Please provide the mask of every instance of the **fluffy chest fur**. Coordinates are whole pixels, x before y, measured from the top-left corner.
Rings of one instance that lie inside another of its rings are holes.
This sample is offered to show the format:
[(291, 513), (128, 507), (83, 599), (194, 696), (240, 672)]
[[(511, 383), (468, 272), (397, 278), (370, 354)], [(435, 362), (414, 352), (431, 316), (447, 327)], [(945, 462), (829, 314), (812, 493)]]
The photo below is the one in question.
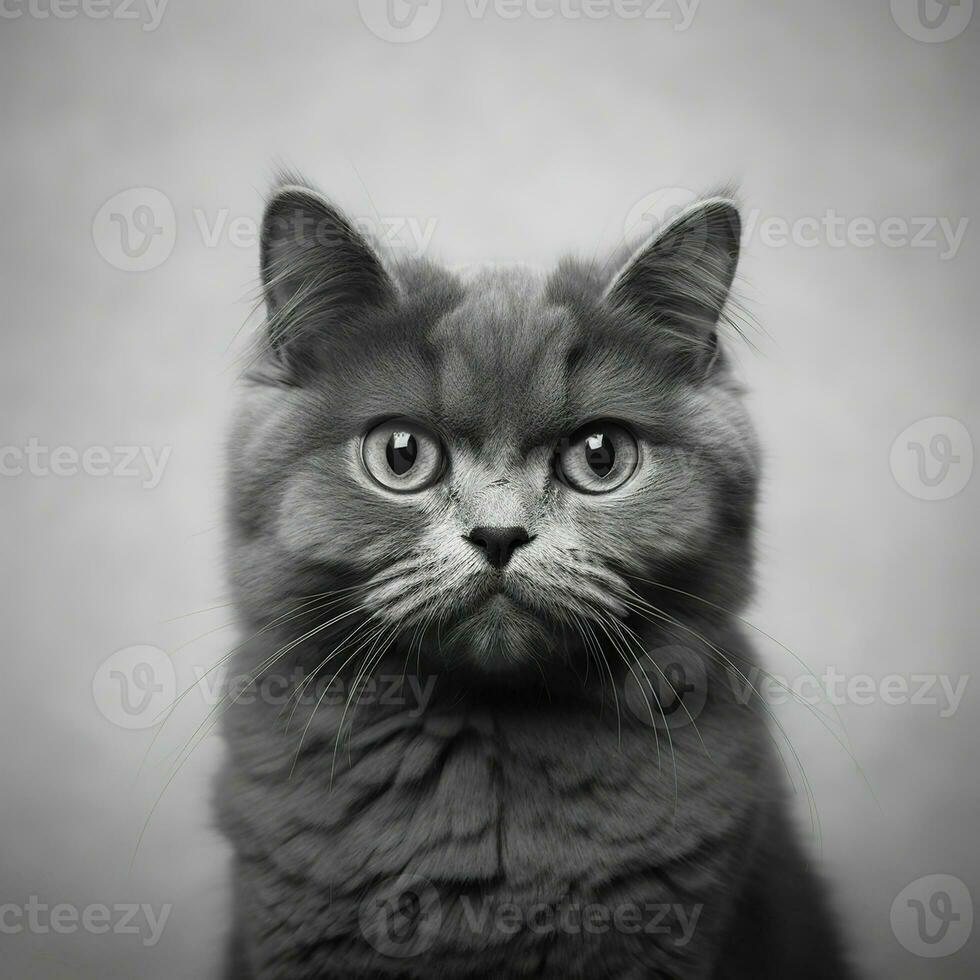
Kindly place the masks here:
[(776, 802), (763, 732), (758, 724), (732, 724), (745, 707), (720, 698), (711, 702), (693, 725), (660, 732), (609, 702), (568, 709), (544, 707), (534, 714), (502, 706), (434, 706), (419, 712), (359, 707), (352, 733), (336, 738), (344, 707), (320, 705), (297, 754), (298, 737), (310, 713), (300, 711), (285, 735), (278, 707), (232, 706), (226, 728), (232, 757), (218, 794), (223, 825), (237, 843), (253, 968), (263, 977), (569, 977), (696, 976), (711, 963), (731, 917), (732, 899), (757, 841), (758, 812)]

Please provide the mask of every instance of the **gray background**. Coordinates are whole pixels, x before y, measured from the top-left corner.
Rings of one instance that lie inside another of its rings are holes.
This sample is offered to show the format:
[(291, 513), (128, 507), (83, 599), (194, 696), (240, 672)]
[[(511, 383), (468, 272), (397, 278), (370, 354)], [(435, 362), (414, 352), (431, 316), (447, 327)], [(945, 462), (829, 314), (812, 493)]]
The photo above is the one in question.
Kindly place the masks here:
[[(10, 977), (206, 977), (219, 954), (225, 915), (225, 849), (209, 828), (209, 782), (222, 748), (207, 737), (164, 790), (133, 863), (134, 844), (179, 752), (209, 709), (196, 687), (151, 747), (151, 730), (124, 730), (92, 692), (99, 666), (115, 651), (145, 643), (172, 654), (180, 690), (233, 645), (227, 610), (192, 613), (225, 601), (220, 561), (221, 446), (237, 367), (237, 337), (255, 297), (256, 247), (202, 234), (197, 220), (256, 218), (275, 162), (295, 163), (355, 214), (434, 231), (426, 250), (453, 263), (522, 261), (543, 266), (567, 248), (587, 254), (618, 241), (633, 205), (660, 188), (706, 189), (737, 179), (747, 211), (788, 221), (836, 213), (873, 222), (871, 244), (772, 244), (756, 233), (746, 241), (742, 293), (762, 328), (738, 355), (767, 453), (759, 598), (749, 617), (820, 671), (829, 664), (849, 675), (971, 674), (977, 653), (977, 477), (950, 500), (919, 500), (912, 469), (896, 480), (889, 462), (895, 438), (919, 418), (952, 417), (980, 437), (976, 395), (979, 232), (969, 224), (959, 250), (896, 244), (881, 229), (885, 218), (969, 218), (977, 214), (978, 17), (955, 39), (934, 44), (901, 30), (887, 2), (770, 5), (702, 0), (686, 30), (667, 20), (473, 15), (455, 1), (423, 39), (393, 44), (369, 31), (352, 0), (279, 4), (171, 1), (155, 31), (143, 20), (35, 17), (0, 20), (2, 158), (0, 397), (3, 445), (173, 447), (162, 481), (150, 489), (139, 478), (25, 473), (0, 477), (4, 555), (0, 604), (5, 651), (0, 687), (0, 903), (173, 903), (162, 940), (148, 949), (134, 935), (0, 934), (0, 972)], [(839, 708), (878, 803), (836, 740), (800, 705), (778, 710), (808, 772), (821, 815), (823, 857), (858, 957), (875, 977), (973, 977), (980, 963), (980, 937), (946, 958), (920, 959), (902, 948), (889, 924), (892, 902), (904, 886), (925, 874), (953, 873), (980, 899), (977, 743), (980, 694), (970, 680), (958, 711), (944, 719), (937, 704), (848, 703)], [(176, 244), (166, 261), (141, 273), (114, 268), (119, 242), (92, 227), (102, 203), (130, 187), (155, 187), (173, 203)], [(759, 637), (769, 669), (792, 680), (800, 668), (779, 646)], [(967, 474), (971, 452), (957, 429), (952, 481)]]

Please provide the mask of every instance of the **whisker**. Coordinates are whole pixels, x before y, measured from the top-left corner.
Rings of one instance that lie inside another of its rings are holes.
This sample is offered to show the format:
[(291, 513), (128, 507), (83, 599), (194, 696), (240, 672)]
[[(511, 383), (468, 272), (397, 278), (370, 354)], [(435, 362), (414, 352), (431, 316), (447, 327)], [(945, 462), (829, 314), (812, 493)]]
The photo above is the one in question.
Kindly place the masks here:
[[(672, 823), (676, 818), (676, 811), (678, 799), (678, 778), (676, 760), (671, 731), (661, 702), (658, 694), (649, 678), (646, 678), (647, 682), (661, 715), (666, 733), (671, 756), (674, 793), (672, 813)], [(623, 624), (613, 621), (612, 626), (622, 635)], [(639, 658), (633, 653), (632, 655), (638, 668), (642, 669)], [(659, 761), (659, 745), (658, 747), (658, 763)], [(656, 732), (656, 726), (654, 721), (654, 729)], [(641, 645), (640, 650), (644, 652)]]
[[(757, 697), (760, 705), (781, 734), (788, 749), (793, 756), (798, 768), (806, 792), (812, 829), (819, 842), (823, 840), (820, 828), (819, 813), (809, 780), (801, 760), (787, 733), (759, 691), (737, 666), (716, 646), (692, 628), (661, 611), (656, 611), (658, 619), (666, 621), (694, 635), (719, 657), (724, 664), (740, 676)], [(636, 610), (640, 615), (650, 616), (638, 606)], [(791, 777), (790, 784), (795, 785)], [(771, 733), (766, 729), (771, 739)]]
[(357, 624), (337, 646), (333, 648), (294, 690), (289, 696), (279, 714), (280, 718), (294, 696), (296, 701), (292, 708), (284, 726), (283, 733), (287, 733), (293, 717), (301, 701), (303, 693), (313, 681), (323, 667), (333, 659), (353, 638), (356, 634), (371, 622), (373, 616), (367, 616), (363, 621)]
[[(695, 600), (707, 606), (731, 616), (778, 646), (791, 656), (801, 666), (805, 669), (810, 677), (817, 680), (812, 668), (797, 654), (789, 647), (781, 641), (736, 612), (693, 593), (654, 580), (629, 573), (629, 577), (657, 587)], [(842, 717), (836, 705), (831, 704), (843, 733), (847, 737), (846, 728)]]
[[(764, 674), (771, 682), (782, 689), (812, 714), (830, 734), (847, 755), (861, 776), (872, 797), (876, 799), (873, 788), (862, 766), (846, 743), (832, 726), (826, 715), (795, 692), (784, 683), (758, 664), (753, 662), (752, 667)], [(662, 619), (686, 630), (714, 650), (717, 654), (722, 655), (729, 665), (734, 666), (728, 658), (717, 646), (713, 646), (702, 634), (678, 620), (634, 593), (633, 601), (641, 604), (642, 608)], [(756, 688), (751, 688), (763, 702), (762, 694)], [(748, 678), (739, 671), (740, 676), (748, 683)]]
[[(300, 737), (299, 742), (290, 770), (288, 778), (291, 779), (301, 754), (305, 739), (319, 707), (334, 681), (340, 673), (364, 648), (371, 638), (377, 635), (376, 631), (372, 631), (360, 641), (353, 651), (335, 672), (314, 705), (312, 710)], [(385, 624), (381, 623), (377, 628), (377, 632), (382, 630)]]
[(154, 731), (137, 770), (135, 779), (138, 780), (145, 767), (150, 754), (167, 723), (173, 715), (181, 701), (196, 687), (198, 687), (203, 679), (230, 661), (239, 650), (252, 640), (276, 626), (335, 604), (332, 600), (322, 605), (306, 609), (301, 609), (309, 603), (303, 602), (300, 607), (283, 614), (242, 640), (199, 676), (197, 680), (178, 695), (169, 705), (162, 709), (157, 718), (163, 720)]
[[(346, 716), (355, 694), (360, 678), (365, 671), (372, 668), (376, 661), (374, 652), (380, 644), (387, 642), (398, 627), (392, 625), (388, 625), (377, 633), (361, 665), (357, 671), (347, 698), (334, 739), (334, 749), (331, 764), (329, 784), (333, 787), (336, 767), (337, 753), (341, 743)], [(382, 645), (377, 654), (377, 660), (383, 656), (386, 648)]]

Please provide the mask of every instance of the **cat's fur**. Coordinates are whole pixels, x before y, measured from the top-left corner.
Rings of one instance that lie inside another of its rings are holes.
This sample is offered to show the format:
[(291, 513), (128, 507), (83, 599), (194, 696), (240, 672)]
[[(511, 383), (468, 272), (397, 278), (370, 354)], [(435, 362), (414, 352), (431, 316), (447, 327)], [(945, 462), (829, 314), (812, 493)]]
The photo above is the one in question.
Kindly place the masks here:
[[(783, 777), (760, 702), (742, 697), (754, 658), (734, 615), (749, 596), (758, 449), (718, 334), (737, 260), (739, 224), (735, 206), (717, 197), (689, 210), (619, 267), (565, 260), (551, 276), (488, 272), (467, 280), (423, 262), (383, 262), (341, 214), (313, 191), (292, 181), (276, 189), (266, 211), (261, 254), (270, 322), (241, 403), (230, 451), (230, 568), (244, 637), (233, 674), (307, 676), (338, 646), (321, 675), (350, 683), (358, 669), (386, 678), (405, 698), (303, 699), (291, 720), (281, 698), (229, 696), (223, 725), (229, 752), (216, 795), (221, 824), (234, 846), (235, 910), (228, 976), (275, 978), (449, 978), (846, 977), (836, 932), (790, 822)], [(363, 471), (359, 440), (386, 415), (424, 420), (443, 436), (451, 463), (441, 482), (417, 495), (386, 492)], [(553, 451), (580, 423), (616, 419), (638, 434), (642, 459), (633, 480), (605, 497), (574, 493), (554, 476)], [(626, 689), (639, 658), (668, 646), (704, 666), (706, 702), (693, 723), (659, 730), (629, 705)], [(531, 538), (501, 573), (492, 570), (464, 535), (484, 524), (527, 527)]]

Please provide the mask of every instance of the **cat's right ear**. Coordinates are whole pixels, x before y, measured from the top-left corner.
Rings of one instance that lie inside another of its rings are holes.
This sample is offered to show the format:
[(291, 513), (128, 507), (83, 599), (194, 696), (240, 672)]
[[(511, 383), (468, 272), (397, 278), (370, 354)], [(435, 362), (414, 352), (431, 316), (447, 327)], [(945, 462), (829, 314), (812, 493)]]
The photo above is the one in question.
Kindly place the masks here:
[(261, 232), (260, 259), (267, 314), (265, 340), (269, 355), (286, 378), (296, 380), (315, 367), (317, 339), (356, 320), (367, 311), (383, 307), (394, 300), (396, 288), (377, 255), (347, 217), (313, 189), (299, 184), (284, 184), (278, 187), (266, 205)]
[(673, 352), (682, 362), (702, 374), (718, 363), (718, 323), (728, 302), (739, 256), (741, 222), (736, 203), (725, 197), (714, 197), (692, 204), (635, 252), (607, 287), (604, 298), (612, 307), (648, 323), (652, 334), (665, 354)]

